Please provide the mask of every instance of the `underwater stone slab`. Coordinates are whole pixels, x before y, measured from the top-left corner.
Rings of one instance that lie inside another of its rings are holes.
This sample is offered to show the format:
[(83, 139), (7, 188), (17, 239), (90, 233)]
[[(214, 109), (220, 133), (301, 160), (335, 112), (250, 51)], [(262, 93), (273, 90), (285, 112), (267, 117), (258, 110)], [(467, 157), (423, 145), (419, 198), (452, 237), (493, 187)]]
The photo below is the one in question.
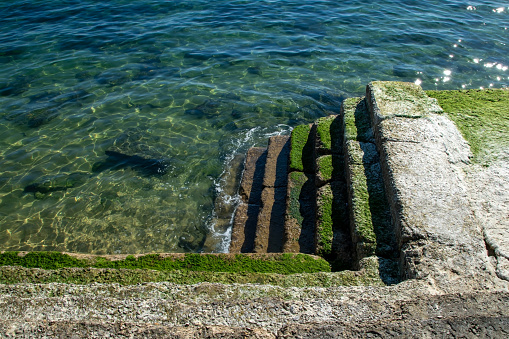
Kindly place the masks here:
[(258, 218), (254, 243), (254, 253), (260, 253), (281, 252), (284, 230), (286, 203), (286, 196), (287, 186), (282, 187), (266, 187), (263, 189), (261, 198), (262, 204)]
[(267, 154), (266, 153), (267, 149), (260, 147), (253, 147), (248, 150), (244, 166), (239, 192), (244, 202), (249, 203), (259, 204), (265, 167), (266, 158)]
[(265, 168), (265, 172), (263, 180), (263, 187), (286, 187), (287, 183), (287, 175), (289, 164), (290, 147), (289, 136), (274, 136), (269, 139), (267, 150), (267, 158)]

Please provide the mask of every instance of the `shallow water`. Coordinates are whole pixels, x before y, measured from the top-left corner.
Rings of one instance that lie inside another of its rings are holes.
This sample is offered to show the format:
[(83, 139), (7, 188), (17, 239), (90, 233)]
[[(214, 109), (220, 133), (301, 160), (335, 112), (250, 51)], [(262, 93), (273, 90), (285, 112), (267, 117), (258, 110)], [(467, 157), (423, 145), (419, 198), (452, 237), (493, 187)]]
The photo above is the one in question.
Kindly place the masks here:
[(509, 8), (506, 1), (477, 1), (471, 4), (460, 1), (192, 1), (33, 1), (0, 1), (0, 250), (56, 250), (93, 253), (116, 253), (224, 251), (229, 236), (227, 230), (218, 245), (203, 247), (206, 236), (214, 232), (214, 199), (222, 191), (221, 175), (235, 156), (253, 146), (264, 146), (269, 135), (286, 134), (295, 126), (338, 111), (343, 98), (363, 94), (365, 85), (371, 80), (400, 80), (420, 83), (425, 89), (447, 89), (505, 87), (509, 84), (508, 36)]

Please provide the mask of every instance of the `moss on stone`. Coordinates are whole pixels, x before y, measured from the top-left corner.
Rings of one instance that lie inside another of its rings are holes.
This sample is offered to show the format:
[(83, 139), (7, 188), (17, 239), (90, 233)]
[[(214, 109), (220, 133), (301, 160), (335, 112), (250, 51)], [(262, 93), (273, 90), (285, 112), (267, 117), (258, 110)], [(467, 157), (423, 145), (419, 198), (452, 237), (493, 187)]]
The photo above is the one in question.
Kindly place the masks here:
[(288, 217), (294, 218), (300, 226), (302, 226), (303, 218), (300, 212), (300, 203), (299, 199), (301, 194), (302, 189), (304, 185), (308, 179), (304, 173), (300, 172), (291, 172), (289, 176), (288, 181), (289, 192), (288, 197), (289, 201), (287, 202), (288, 207), (287, 211)]
[(288, 274), (243, 272), (236, 273), (226, 272), (201, 272), (180, 270), (172, 271), (160, 271), (143, 269), (75, 268), (63, 268), (51, 270), (32, 268), (5, 266), (0, 267), (0, 283), (5, 284), (32, 283), (40, 284), (51, 283), (90, 284), (94, 283), (109, 284), (133, 285), (151, 282), (168, 282), (178, 284), (195, 284), (205, 282), (227, 284), (264, 284), (288, 287), (322, 287), (345, 286), (380, 286), (384, 284), (380, 278), (377, 265), (371, 263), (371, 265), (364, 265), (360, 271), (324, 272)]
[(331, 255), (332, 250), (333, 232), (333, 202), (334, 198), (331, 186), (328, 184), (319, 189), (317, 193), (317, 205), (316, 236), (316, 254), (327, 257)]
[(427, 96), (420, 86), (413, 83), (390, 81), (374, 81), (367, 86), (376, 98), (379, 110), (379, 118), (397, 117), (418, 118), (422, 117), (430, 113), (440, 113), (442, 110), (435, 100)]
[(5, 252), (0, 254), (0, 266), (20, 266), (30, 268), (57, 269), (70, 267), (93, 268), (136, 269), (147, 269), (161, 271), (172, 271), (176, 270), (187, 271), (232, 272), (251, 272), (288, 274), (308, 272), (330, 271), (329, 263), (320, 258), (302, 254), (258, 255), (249, 255), (239, 254), (235, 255), (223, 254), (191, 254), (167, 256), (156, 254), (151, 254), (139, 256), (128, 256), (120, 260), (113, 260), (104, 257), (92, 256), (82, 259), (72, 255), (56, 252), (30, 252), (26, 253), (16, 252)]
[(291, 135), (290, 167), (290, 171), (294, 171), (309, 172), (313, 170), (313, 154), (310, 137), (311, 129), (310, 125), (299, 125), (294, 128)]
[[(349, 164), (348, 163), (349, 175), (350, 193), (351, 205), (354, 229), (354, 241), (357, 243), (362, 243), (367, 251), (364, 255), (372, 255), (376, 252), (370, 250), (376, 248), (376, 240), (369, 201), (370, 197), (369, 195), (367, 179), (364, 170), (364, 166), (362, 160), (362, 152), (357, 142), (348, 142)], [(370, 246), (368, 243), (375, 244), (375, 246)]]
[(470, 146), (474, 156), (473, 161), (481, 164), (488, 165), (491, 161), (495, 159), (498, 153), (509, 148), (509, 89), (486, 89), (484, 90), (434, 91), (425, 92), (431, 97), (436, 98), (441, 106), (448, 115), (455, 123)]
[(370, 119), (365, 100), (364, 98), (348, 98), (343, 104), (343, 114), (345, 135), (344, 136), (345, 140), (355, 140), (365, 142), (373, 142), (373, 132), (372, 132)]
[(331, 181), (333, 173), (333, 156), (331, 155), (326, 155), (316, 159), (317, 167), (317, 177), (318, 175), (320, 183), (325, 183)]
[(316, 130), (316, 143), (317, 151), (321, 154), (325, 154), (336, 153), (341, 152), (341, 148), (342, 140), (341, 136), (342, 134), (342, 126), (341, 117), (338, 115), (331, 115), (329, 116), (320, 118), (315, 122)]
[(351, 140), (347, 141), (349, 196), (351, 211), (353, 239), (356, 244), (357, 254), (359, 258), (376, 254), (389, 258), (397, 254), (394, 232), (392, 226), (389, 206), (386, 198), (380, 165), (375, 145), (371, 143), (365, 143)]

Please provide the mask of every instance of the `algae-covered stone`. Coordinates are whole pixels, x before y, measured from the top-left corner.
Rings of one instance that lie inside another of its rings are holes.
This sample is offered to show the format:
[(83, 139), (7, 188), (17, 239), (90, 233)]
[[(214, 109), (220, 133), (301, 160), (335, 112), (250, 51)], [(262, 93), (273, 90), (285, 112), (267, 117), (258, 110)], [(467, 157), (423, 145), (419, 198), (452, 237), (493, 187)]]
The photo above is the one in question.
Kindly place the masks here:
[(292, 252), (313, 253), (315, 217), (315, 188), (313, 176), (300, 172), (291, 172), (288, 176), (288, 183), (285, 222), (285, 237), (283, 247), (283, 252)]
[(367, 102), (373, 113), (373, 123), (378, 124), (380, 120), (393, 117), (398, 117), (419, 118), (432, 113), (441, 113), (442, 109), (438, 104), (437, 100), (427, 96), (420, 86), (413, 83), (402, 82), (374, 81), (367, 85)]
[(484, 165), (488, 165), (498, 158), (505, 157), (509, 160), (509, 89), (503, 89), (468, 90), (452, 91), (427, 91), (426, 93), (430, 96), (437, 99), (439, 103), (449, 117), (456, 125), (461, 132), (462, 136), (467, 140), (473, 154), (473, 161)]
[(343, 183), (339, 181), (336, 181), (319, 188), (317, 192), (317, 210), (315, 242), (316, 250), (316, 254), (326, 257), (330, 256), (333, 252), (333, 247), (334, 232), (341, 224), (341, 223), (348, 220), (348, 215), (344, 193), (345, 188)]
[(374, 142), (371, 126), (370, 118), (366, 103), (365, 98), (349, 98), (343, 102), (342, 110), (344, 125), (344, 136), (345, 140), (355, 140), (365, 142)]
[(315, 182), (317, 187), (323, 186), (325, 184), (332, 181), (340, 180), (344, 180), (344, 156), (341, 154), (328, 154), (320, 157), (316, 159), (316, 178)]
[(342, 153), (342, 124), (340, 115), (331, 115), (329, 116), (320, 118), (315, 122), (316, 130), (316, 148), (318, 154)]
[(346, 141), (348, 157), (347, 175), (350, 206), (350, 212), (352, 235), (353, 240), (356, 245), (358, 258), (364, 257), (376, 254), (386, 257), (393, 257), (397, 253), (395, 237), (392, 227), (390, 211), (386, 197), (379, 159), (375, 144), (352, 141)]
[(290, 171), (313, 172), (314, 164), (314, 151), (312, 143), (313, 133), (310, 125), (299, 125), (294, 128), (291, 135), (290, 165), (289, 164)]

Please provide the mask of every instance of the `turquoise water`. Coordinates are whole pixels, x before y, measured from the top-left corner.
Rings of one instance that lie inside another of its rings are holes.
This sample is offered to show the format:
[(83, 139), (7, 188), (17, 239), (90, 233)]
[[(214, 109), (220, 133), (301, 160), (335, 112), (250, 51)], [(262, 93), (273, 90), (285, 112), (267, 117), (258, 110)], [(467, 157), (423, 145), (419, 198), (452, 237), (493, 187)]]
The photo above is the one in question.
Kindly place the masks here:
[(337, 112), (343, 98), (362, 94), (367, 83), (373, 80), (400, 80), (420, 83), (424, 89), (499, 88), (509, 85), (509, 6), (507, 1), (240, 1), (34, 1), (9, 0), (0, 2), (0, 250), (55, 250), (91, 253), (119, 253), (225, 251), (229, 236), (228, 228), (216, 226), (215, 200), (218, 196), (235, 204), (235, 196), (225, 192), (225, 173), (237, 154), (243, 154), (250, 146), (264, 146), (269, 135), (288, 134), (294, 126)]

